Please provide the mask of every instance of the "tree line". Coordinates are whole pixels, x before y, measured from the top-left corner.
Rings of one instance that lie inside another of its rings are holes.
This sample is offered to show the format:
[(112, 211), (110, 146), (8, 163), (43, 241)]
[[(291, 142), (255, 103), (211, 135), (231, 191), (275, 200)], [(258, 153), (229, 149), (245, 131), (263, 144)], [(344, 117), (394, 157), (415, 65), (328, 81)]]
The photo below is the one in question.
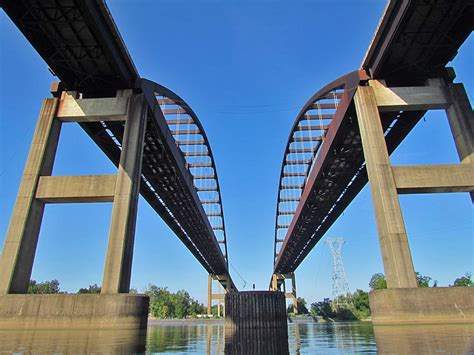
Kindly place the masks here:
[[(326, 298), (321, 301), (312, 303), (308, 310), (306, 299), (297, 297), (297, 308), (298, 314), (309, 314), (314, 317), (321, 317), (325, 319), (350, 320), (360, 320), (370, 317), (370, 310), (368, 292), (358, 289), (353, 293), (341, 296), (334, 300)], [(194, 317), (198, 315), (207, 313), (206, 309), (203, 304), (192, 298), (186, 290), (180, 290), (174, 293), (165, 288), (154, 285), (149, 285), (144, 293), (150, 297), (150, 316), (161, 319)], [(34, 294), (67, 294), (60, 290), (60, 284), (58, 280), (54, 279), (49, 281), (39, 282), (31, 279), (27, 293)], [(371, 278), (369, 284), (370, 290), (386, 289), (387, 285), (384, 274), (376, 273)], [(474, 286), (471, 273), (467, 273), (463, 276), (455, 279), (451, 287), (470, 287)], [(416, 272), (418, 287), (437, 287), (437, 281), (428, 276)], [(93, 284), (85, 288), (81, 288), (76, 292), (80, 294), (98, 294), (101, 290), (100, 286)], [(212, 315), (217, 317), (217, 306), (212, 306)], [(288, 310), (289, 315), (293, 312), (293, 306), (289, 305)], [(131, 288), (129, 293), (138, 293), (136, 289)]]

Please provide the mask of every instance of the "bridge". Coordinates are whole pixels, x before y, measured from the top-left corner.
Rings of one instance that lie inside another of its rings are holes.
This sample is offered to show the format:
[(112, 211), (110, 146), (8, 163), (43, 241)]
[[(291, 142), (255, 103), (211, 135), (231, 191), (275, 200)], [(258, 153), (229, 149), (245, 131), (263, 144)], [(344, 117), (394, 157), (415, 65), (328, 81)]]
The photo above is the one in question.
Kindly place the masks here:
[[(52, 97), (44, 100), (0, 260), (1, 327), (46, 327), (59, 320), (63, 327), (144, 327), (149, 306), (146, 296), (129, 294), (138, 198), (140, 193), (209, 273), (209, 307), (213, 297), (211, 280), (216, 280), (228, 291), (237, 291), (228, 270), (227, 240), (218, 176), (209, 141), (197, 116), (185, 101), (171, 90), (140, 76), (117, 29), (104, 0), (19, 1), (3, 0), (0, 5), (59, 79), (51, 88)], [(407, 305), (430, 303), (437, 310), (446, 310), (445, 319), (457, 322), (453, 303), (464, 309), (472, 291), (441, 289), (427, 292), (418, 290), (398, 197), (400, 193), (452, 192), (474, 190), (472, 110), (463, 86), (453, 83), (454, 73), (446, 66), (472, 31), (473, 1), (458, 0), (448, 1), (390, 0), (360, 69), (338, 78), (315, 93), (300, 111), (291, 130), (282, 163), (277, 204), (274, 245), (274, 269), (270, 287), (274, 291), (281, 290), (287, 277), (293, 280), (292, 292), (286, 294), (296, 302), (295, 270), (366, 183), (370, 182), (388, 287), (386, 292), (371, 294), (374, 320), (390, 322), (413, 311)], [(113, 202), (109, 240), (100, 295), (63, 295), (27, 297), (26, 293), (32, 269), (45, 203)], [(461, 163), (441, 166), (390, 166), (389, 156), (430, 109), (445, 109), (451, 127)], [(76, 121), (118, 169), (115, 175), (51, 176), (61, 125)], [(243, 299), (234, 297), (234, 317), (240, 317)], [(260, 294), (270, 306), (281, 294)], [(417, 314), (414, 321), (429, 320), (430, 315)], [(400, 306), (389, 302), (399, 300)]]
[[(285, 279), (292, 279), (292, 289), (286, 296), (292, 298), (296, 309), (296, 297), (295, 270), (366, 184), (370, 182), (386, 278), (389, 289), (417, 288), (417, 284), (397, 194), (468, 191), (473, 198), (474, 182), (474, 120), (469, 101), (462, 84), (453, 84), (454, 72), (446, 66), (455, 56), (459, 48), (473, 30), (474, 1), (402, 1), (394, 0), (389, 2), (359, 70), (340, 77), (319, 90), (306, 102), (294, 121), (284, 152), (278, 190), (274, 240), (274, 267), (270, 289), (286, 291)], [(391, 166), (389, 156), (401, 143), (427, 111), (434, 109), (446, 110), (461, 164), (432, 166)]]
[[(1, 1), (2, 8), (49, 66), (50, 70), (61, 82), (53, 84), (51, 91), (53, 98), (45, 99), (39, 118), (0, 260), (0, 293), (5, 295), (26, 293), (30, 279), (45, 203), (113, 202), (110, 231), (101, 294), (129, 293), (138, 198), (139, 193), (166, 223), (210, 275), (210, 281), (217, 280), (225, 290), (237, 290), (228, 271), (228, 257), (224, 215), (217, 171), (210, 144), (203, 127), (194, 111), (182, 98), (169, 89), (149, 80), (140, 77), (107, 7), (104, 0), (64, 1)], [(118, 169), (116, 175), (51, 176), (61, 125), (76, 121)]]

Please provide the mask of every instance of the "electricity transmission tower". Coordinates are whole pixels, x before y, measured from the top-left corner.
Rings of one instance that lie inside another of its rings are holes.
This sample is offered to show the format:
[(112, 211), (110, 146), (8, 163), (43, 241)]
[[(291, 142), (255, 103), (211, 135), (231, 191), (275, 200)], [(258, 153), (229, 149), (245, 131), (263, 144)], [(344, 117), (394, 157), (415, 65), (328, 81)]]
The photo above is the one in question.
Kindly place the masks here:
[(349, 290), (341, 254), (342, 245), (345, 243), (344, 239), (339, 237), (340, 238), (328, 238), (325, 242), (329, 247), (332, 253), (333, 261), (332, 288), (333, 301), (337, 304), (341, 304), (340, 296), (345, 296), (349, 294)]

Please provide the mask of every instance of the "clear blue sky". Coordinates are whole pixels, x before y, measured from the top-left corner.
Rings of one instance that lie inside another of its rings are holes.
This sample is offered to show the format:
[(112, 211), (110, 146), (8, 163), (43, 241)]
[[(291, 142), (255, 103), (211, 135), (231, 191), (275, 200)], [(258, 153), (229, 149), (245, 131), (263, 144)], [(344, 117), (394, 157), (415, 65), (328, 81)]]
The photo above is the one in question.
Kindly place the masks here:
[[(222, 190), (231, 265), (247, 280), (247, 291), (254, 282), (258, 289), (267, 289), (271, 275), (275, 210), (280, 166), (289, 131), (300, 108), (315, 91), (334, 79), (359, 67), (382, 12), (385, 1), (226, 1), (111, 1), (107, 3), (141, 75), (169, 87), (185, 99), (198, 115), (209, 137), (216, 161)], [(42, 99), (49, 96), (50, 83), (55, 80), (40, 57), (2, 11), (0, 18), (0, 242), (3, 243)], [(100, 284), (107, 243), (111, 204), (85, 204), (81, 205), (50, 205), (46, 207), (33, 273), (35, 280), (59, 279), (63, 289), (72, 292), (93, 283)], [(401, 201), (416, 270), (437, 279), (440, 285), (447, 285), (466, 272), (473, 271), (474, 246), (472, 206), (468, 194), (440, 194), (434, 195), (401, 196)], [(150, 282), (173, 290), (185, 289), (200, 300), (205, 301), (207, 289), (207, 273), (147, 204), (140, 199), (133, 268), (132, 285), (142, 291)], [(383, 271), (370, 195), (367, 186), (325, 236), (341, 236), (346, 240), (343, 257), (350, 289), (368, 289), (368, 281), (373, 273)], [(392, 157), (393, 164), (454, 163), (458, 160), (444, 113), (432, 112), (420, 123)], [(54, 172), (58, 175), (115, 173), (114, 167), (78, 126), (64, 124)], [(310, 302), (331, 296), (331, 258), (327, 246), (320, 242), (297, 270), (298, 292)], [(462, 48), (454, 64), (460, 81), (464, 82), (471, 94), (473, 89), (473, 42), (472, 37)], [(236, 283), (241, 288), (242, 282), (235, 271), (231, 270)]]

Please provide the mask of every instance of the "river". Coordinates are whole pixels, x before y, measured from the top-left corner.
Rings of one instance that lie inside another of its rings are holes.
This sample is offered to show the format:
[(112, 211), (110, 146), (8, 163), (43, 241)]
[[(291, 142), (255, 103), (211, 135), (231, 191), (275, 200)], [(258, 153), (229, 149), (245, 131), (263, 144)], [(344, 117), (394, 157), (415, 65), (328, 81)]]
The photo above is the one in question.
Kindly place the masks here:
[[(13, 353), (67, 353), (71, 354), (92, 353), (167, 353), (224, 354), (225, 343), (223, 322), (196, 323), (175, 321), (167, 323), (150, 324), (146, 332), (86, 330), (67, 331), (63, 330), (22, 331), (0, 330), (0, 352)], [(474, 353), (474, 325), (387, 326), (374, 326), (367, 322), (337, 323), (320, 323), (307, 322), (289, 324), (288, 329), (289, 354), (341, 354), (358, 352), (373, 353), (407, 354), (434, 353), (457, 354)]]

